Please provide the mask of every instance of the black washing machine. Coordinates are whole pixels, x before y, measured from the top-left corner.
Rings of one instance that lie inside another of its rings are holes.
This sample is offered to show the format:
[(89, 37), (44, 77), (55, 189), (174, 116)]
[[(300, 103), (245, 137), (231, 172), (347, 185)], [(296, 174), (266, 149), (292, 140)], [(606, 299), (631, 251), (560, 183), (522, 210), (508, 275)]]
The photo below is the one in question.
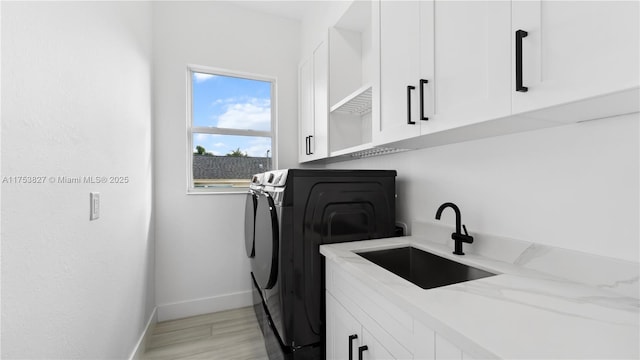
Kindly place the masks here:
[[(251, 266), (253, 269), (255, 253), (255, 223), (258, 204), (258, 200), (263, 188), (264, 173), (253, 175), (245, 201), (245, 224), (244, 229), (245, 247), (247, 256), (250, 260)], [(251, 274), (253, 306), (260, 327), (264, 333), (266, 331), (265, 326), (268, 326), (268, 318), (264, 306), (264, 301), (261, 293), (258, 289), (254, 276)]]
[(290, 169), (272, 171), (264, 174), (261, 188), (247, 195), (247, 216), (251, 217), (250, 205), (256, 196), (253, 253), (247, 245), (247, 256), (253, 255), (251, 262), (255, 301), (261, 301), (263, 306), (254, 306), (264, 334), (270, 359), (323, 359), (324, 352), (324, 259), (319, 252), (319, 245), (326, 244), (389, 237), (395, 236), (395, 186), (396, 170), (323, 170)]

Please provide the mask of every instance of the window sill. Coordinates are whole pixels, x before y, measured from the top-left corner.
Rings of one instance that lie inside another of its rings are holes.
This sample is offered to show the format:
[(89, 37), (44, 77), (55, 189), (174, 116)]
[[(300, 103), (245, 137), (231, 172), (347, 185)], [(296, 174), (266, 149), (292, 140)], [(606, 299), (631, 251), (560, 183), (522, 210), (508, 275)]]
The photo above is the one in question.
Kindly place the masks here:
[(217, 195), (238, 194), (245, 194), (248, 192), (248, 188), (234, 188), (232, 189), (189, 189), (187, 190), (186, 195)]

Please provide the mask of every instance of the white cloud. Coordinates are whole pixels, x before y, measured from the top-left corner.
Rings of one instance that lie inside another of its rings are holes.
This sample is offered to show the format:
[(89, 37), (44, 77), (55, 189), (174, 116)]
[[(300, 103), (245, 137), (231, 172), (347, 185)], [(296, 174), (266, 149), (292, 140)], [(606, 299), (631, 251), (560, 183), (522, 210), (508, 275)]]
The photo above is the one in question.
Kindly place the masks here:
[(206, 134), (200, 133), (196, 133), (194, 136), (194, 142), (204, 142), (208, 140), (208, 135)]
[(272, 155), (271, 150), (271, 139), (257, 137), (249, 141), (249, 146), (245, 149), (242, 150), (252, 157), (265, 157), (268, 149), (270, 157)]
[(224, 113), (218, 117), (218, 127), (240, 129), (266, 130), (270, 129), (271, 116), (270, 99), (263, 99), (253, 98), (244, 103), (237, 103), (228, 105), (225, 113)]
[(200, 83), (216, 77), (216, 75), (209, 74), (203, 73), (194, 72), (193, 75), (196, 82), (196, 83)]
[(227, 98), (225, 99), (216, 99), (213, 103), (214, 107), (216, 105), (224, 104), (235, 103), (239, 101), (237, 98)]

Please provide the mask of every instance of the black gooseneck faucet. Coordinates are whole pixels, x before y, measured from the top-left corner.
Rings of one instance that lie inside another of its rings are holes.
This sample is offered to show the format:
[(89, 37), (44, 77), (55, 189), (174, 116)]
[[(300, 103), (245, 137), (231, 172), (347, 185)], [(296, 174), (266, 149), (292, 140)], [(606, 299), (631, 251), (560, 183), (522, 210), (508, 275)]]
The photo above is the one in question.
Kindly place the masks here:
[(440, 221), (441, 215), (443, 210), (448, 207), (452, 208), (455, 213), (456, 219), (456, 229), (454, 233), (452, 233), (451, 237), (455, 242), (455, 249), (453, 254), (460, 255), (464, 255), (464, 252), (462, 250), (462, 243), (473, 243), (473, 237), (468, 235), (467, 231), (466, 226), (462, 225), (462, 228), (465, 230), (463, 235), (461, 231), (461, 214), (458, 206), (450, 202), (448, 202), (441, 205), (438, 209), (436, 213), (436, 219)]

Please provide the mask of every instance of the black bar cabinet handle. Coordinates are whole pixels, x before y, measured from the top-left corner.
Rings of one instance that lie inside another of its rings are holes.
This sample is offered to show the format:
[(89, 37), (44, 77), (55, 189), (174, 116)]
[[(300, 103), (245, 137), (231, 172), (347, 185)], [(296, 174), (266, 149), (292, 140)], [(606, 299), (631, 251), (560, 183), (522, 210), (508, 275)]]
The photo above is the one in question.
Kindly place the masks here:
[(311, 149), (311, 140), (313, 137), (313, 135), (310, 135), (309, 138), (309, 155), (312, 155), (313, 153)]
[(523, 86), (523, 68), (522, 39), (528, 36), (528, 32), (523, 30), (517, 30), (515, 36), (516, 34), (516, 41), (515, 45), (516, 49), (516, 56), (515, 63), (516, 69), (516, 91), (521, 92), (528, 92), (528, 87)]
[(359, 337), (355, 334), (349, 336), (349, 360), (353, 360), (353, 340), (357, 339)]
[(411, 124), (411, 125), (415, 124), (415, 122), (411, 120), (411, 91), (414, 90), (415, 90), (415, 86), (413, 86), (409, 85), (408, 87), (407, 85), (407, 124)]
[(358, 360), (363, 360), (363, 352), (368, 350), (368, 346), (366, 345), (362, 346), (361, 345), (358, 349), (359, 353), (358, 356)]
[(306, 149), (306, 155), (311, 155), (310, 148), (311, 150), (311, 145), (310, 136), (307, 136), (305, 141), (307, 142), (305, 143)]
[(424, 85), (428, 83), (428, 80), (422, 79), (420, 79), (420, 120), (426, 121), (430, 119), (429, 118), (424, 116)]

